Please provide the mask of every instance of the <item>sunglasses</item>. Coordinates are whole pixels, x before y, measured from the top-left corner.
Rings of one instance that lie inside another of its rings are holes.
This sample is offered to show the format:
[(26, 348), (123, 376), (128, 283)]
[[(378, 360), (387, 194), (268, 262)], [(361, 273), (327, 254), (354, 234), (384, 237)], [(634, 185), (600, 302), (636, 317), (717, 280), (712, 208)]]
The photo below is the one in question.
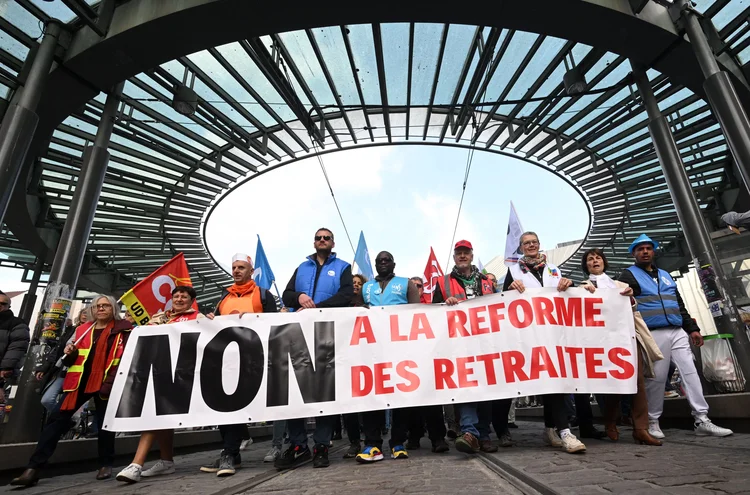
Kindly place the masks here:
[(314, 240), (317, 241), (325, 240), (326, 241), (330, 241), (332, 240), (332, 236), (326, 235), (324, 236), (314, 236)]
[(393, 261), (393, 258), (380, 258), (375, 260), (376, 264), (378, 264), (389, 263)]
[(415, 284), (415, 286), (419, 289), (423, 288), (423, 284)]

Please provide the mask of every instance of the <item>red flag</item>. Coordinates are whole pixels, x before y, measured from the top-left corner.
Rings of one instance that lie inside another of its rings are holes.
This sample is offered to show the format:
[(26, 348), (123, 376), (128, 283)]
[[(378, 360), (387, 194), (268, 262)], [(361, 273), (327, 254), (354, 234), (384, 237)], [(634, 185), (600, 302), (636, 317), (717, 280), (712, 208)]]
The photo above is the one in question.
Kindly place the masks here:
[(444, 274), (435, 255), (433, 248), (430, 248), (430, 253), (424, 273), (425, 284), (424, 285), (424, 290), (422, 298), (422, 303), (432, 303), (432, 294), (438, 279), (444, 275)]
[[(121, 297), (120, 301), (126, 306), (126, 310), (130, 313), (137, 325), (145, 325), (155, 313), (171, 309), (171, 292), (177, 286), (192, 286), (188, 269), (182, 251), (154, 272), (140, 282)], [(197, 310), (195, 301), (193, 307)]]

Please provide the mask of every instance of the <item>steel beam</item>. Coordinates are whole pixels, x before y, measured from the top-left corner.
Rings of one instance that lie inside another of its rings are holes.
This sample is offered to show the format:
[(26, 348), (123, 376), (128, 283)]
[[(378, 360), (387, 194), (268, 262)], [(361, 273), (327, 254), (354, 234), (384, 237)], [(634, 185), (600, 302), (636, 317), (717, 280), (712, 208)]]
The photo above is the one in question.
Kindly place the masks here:
[(700, 24), (698, 17), (689, 0), (680, 0), (678, 4), (680, 8), (681, 18), (693, 48), (697, 60), (706, 79), (703, 86), (710, 105), (723, 131), (746, 189), (750, 192), (750, 121), (731, 80), (728, 74), (721, 70), (706, 36)]
[(44, 87), (44, 81), (51, 68), (62, 27), (57, 21), (50, 21), (46, 26), (46, 32), (32, 64), (22, 92), (16, 104), (10, 107), (5, 114), (0, 132), (0, 223), (2, 223), (30, 145), (35, 133), (39, 118), (35, 112)]

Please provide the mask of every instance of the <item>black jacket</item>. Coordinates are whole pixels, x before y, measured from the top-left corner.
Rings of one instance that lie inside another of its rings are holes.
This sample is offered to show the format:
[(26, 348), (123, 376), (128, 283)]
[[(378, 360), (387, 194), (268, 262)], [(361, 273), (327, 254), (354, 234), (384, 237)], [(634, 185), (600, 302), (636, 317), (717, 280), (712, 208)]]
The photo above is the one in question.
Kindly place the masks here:
[(11, 310), (8, 310), (0, 312), (0, 371), (15, 370), (22, 365), (22, 361), (27, 351), (30, 340), (30, 331), (28, 325), (22, 320), (14, 315)]

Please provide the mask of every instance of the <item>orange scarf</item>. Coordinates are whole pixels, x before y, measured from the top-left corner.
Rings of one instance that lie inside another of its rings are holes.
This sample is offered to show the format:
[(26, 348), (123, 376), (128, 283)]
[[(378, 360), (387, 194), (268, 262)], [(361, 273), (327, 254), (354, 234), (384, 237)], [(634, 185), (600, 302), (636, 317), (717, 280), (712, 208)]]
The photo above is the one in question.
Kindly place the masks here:
[[(90, 372), (84, 390), (85, 394), (95, 393), (99, 391), (103, 383), (106, 371), (106, 365), (108, 357), (108, 338), (114, 326), (114, 321), (111, 321), (101, 332), (96, 342), (96, 348), (94, 354), (94, 360), (91, 365)], [(81, 387), (80, 383), (77, 389), (67, 394), (63, 403), (60, 410), (72, 410), (76, 408), (78, 400), (78, 393)], [(89, 337), (93, 342), (96, 323), (95, 321), (90, 330), (91, 334)]]
[(260, 295), (260, 291), (265, 289), (258, 287), (253, 280), (241, 285), (235, 284), (227, 289), (229, 293), (220, 304), (219, 310), (222, 315), (250, 312), (255, 313), (262, 313), (263, 309)]

